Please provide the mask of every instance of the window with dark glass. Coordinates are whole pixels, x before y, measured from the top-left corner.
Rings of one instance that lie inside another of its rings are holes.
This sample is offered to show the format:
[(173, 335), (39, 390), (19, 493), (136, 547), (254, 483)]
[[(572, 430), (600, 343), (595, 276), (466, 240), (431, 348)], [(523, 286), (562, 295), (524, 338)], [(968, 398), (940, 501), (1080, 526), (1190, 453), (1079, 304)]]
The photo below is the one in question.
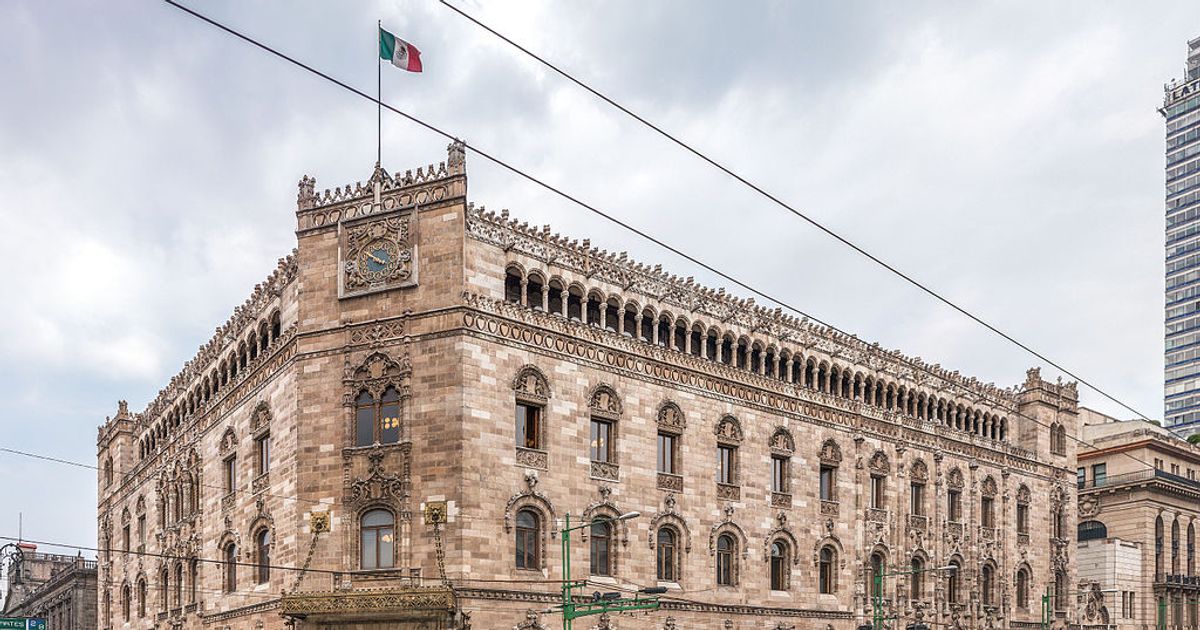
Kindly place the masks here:
[(819, 474), (819, 483), (820, 499), (826, 501), (831, 501), (835, 500), (834, 490), (835, 472), (835, 468), (830, 466), (821, 466)]
[(1029, 607), (1029, 576), (1027, 571), (1023, 567), (1017, 572), (1016, 587), (1016, 602), (1018, 608), (1025, 609)]
[(947, 494), (948, 512), (949, 521), (960, 522), (962, 519), (961, 492), (956, 489), (950, 489)]
[(223, 584), (225, 592), (234, 592), (237, 588), (237, 576), (236, 572), (237, 566), (237, 553), (235, 544), (231, 542), (225, 546), (223, 555), (224, 565), (224, 577)]
[(910, 513), (914, 515), (924, 515), (925, 510), (924, 507), (925, 501), (924, 497), (925, 489), (925, 484), (913, 481), (910, 485)]
[(1092, 465), (1092, 470), (1093, 486), (1098, 487), (1105, 485), (1106, 479), (1106, 464), (1103, 463)]
[(613, 458), (612, 432), (613, 426), (612, 422), (604, 419), (596, 418), (592, 418), (591, 423), (591, 439), (590, 448), (592, 461), (601, 462), (611, 462)]
[(516, 405), (516, 432), (517, 446), (532, 449), (542, 449), (541, 438), (542, 407), (519, 401)]
[(123, 616), (125, 621), (129, 621), (131, 614), (131, 594), (129, 584), (124, 584), (122, 587), (122, 601), (121, 601)]
[(949, 566), (951, 567), (947, 572), (947, 600), (951, 603), (959, 603), (960, 593), (960, 575), (961, 569), (957, 560), (952, 560)]
[(730, 534), (723, 534), (717, 539), (716, 568), (716, 581), (718, 586), (732, 586), (734, 583), (734, 577), (733, 564), (736, 544), (733, 538)]
[(369, 393), (364, 391), (356, 399), (355, 445), (360, 446), (372, 445), (374, 438), (375, 400)]
[(123, 551), (128, 553), (131, 549), (131, 541), (130, 526), (127, 524), (123, 526)]
[(717, 482), (724, 484), (736, 484), (735, 461), (737, 447), (728, 445), (719, 445), (717, 450), (718, 452), (718, 475)]
[(994, 516), (994, 501), (992, 497), (981, 497), (981, 525), (984, 527), (991, 528), (995, 527)]
[(174, 599), (173, 601), (175, 609), (181, 607), (183, 603), (183, 591), (184, 571), (182, 561), (175, 564)]
[(232, 494), (236, 489), (236, 456), (228, 456), (223, 463), (223, 469), (224, 489), (226, 494)]
[(923, 597), (924, 564), (920, 558), (912, 558), (910, 567), (911, 573), (909, 577), (910, 597), (911, 601), (920, 601)]
[(268, 433), (255, 438), (255, 461), (256, 473), (260, 476), (269, 472), (270, 466), (270, 437)]
[(516, 520), (516, 567), (522, 569), (540, 569), (539, 552), (540, 554), (539, 530), (540, 518), (531, 510), (526, 509), (518, 512)]
[(1086, 485), (1086, 467), (1077, 467), (1077, 484), (1078, 488), (1084, 488)]
[(1029, 530), (1029, 506), (1025, 503), (1018, 503), (1016, 508), (1017, 530), (1018, 534), (1028, 534)]
[(836, 558), (834, 550), (827, 546), (822, 548), (819, 554), (819, 566), (818, 579), (819, 593), (824, 594), (832, 594), (836, 591), (835, 570)]
[(370, 393), (363, 391), (355, 400), (355, 446), (368, 446), (377, 442), (383, 444), (398, 443), (400, 438), (400, 395), (394, 387), (388, 387), (377, 402)]
[(983, 565), (981, 572), (981, 589), (982, 603), (986, 606), (991, 606), (994, 602), (994, 571), (990, 565)]
[(668, 527), (660, 527), (657, 533), (657, 577), (658, 581), (674, 582), (678, 581), (677, 566), (677, 538), (674, 530)]
[(657, 444), (657, 468), (658, 472), (672, 474), (676, 474), (677, 466), (677, 446), (678, 436), (670, 433), (659, 432)]
[(786, 493), (790, 491), (788, 481), (789, 457), (778, 455), (772, 455), (771, 461), (772, 465), (771, 490), (778, 493)]
[(270, 581), (270, 562), (271, 536), (268, 529), (264, 528), (257, 533), (255, 540), (256, 546), (256, 566), (257, 582), (261, 584)]
[(392, 513), (386, 510), (377, 509), (366, 512), (362, 518), (360, 528), (360, 560), (361, 568), (365, 570), (392, 568), (394, 564), (395, 519)]
[(885, 562), (883, 556), (878, 553), (873, 553), (869, 560), (868, 588), (871, 598), (882, 597), (882, 585), (880, 582), (884, 573)]
[(593, 576), (611, 576), (611, 544), (612, 528), (611, 523), (605, 520), (594, 520), (591, 526), (590, 549), (590, 571)]
[(770, 586), (771, 590), (782, 591), (787, 589), (787, 559), (788, 553), (785, 544), (781, 541), (776, 541), (771, 545), (770, 552)]
[(397, 443), (400, 439), (400, 397), (398, 391), (394, 388), (388, 387), (382, 396), (380, 408), (380, 443), (385, 444)]
[(137, 525), (138, 541), (139, 545), (144, 545), (146, 541), (146, 518), (144, 514), (138, 516)]
[(870, 495), (869, 499), (871, 508), (880, 509), (884, 509), (884, 500), (885, 478), (880, 475), (871, 475), (870, 480)]
[(139, 580), (138, 585), (138, 618), (145, 617), (147, 600), (148, 596), (147, 589), (147, 583), (143, 580)]

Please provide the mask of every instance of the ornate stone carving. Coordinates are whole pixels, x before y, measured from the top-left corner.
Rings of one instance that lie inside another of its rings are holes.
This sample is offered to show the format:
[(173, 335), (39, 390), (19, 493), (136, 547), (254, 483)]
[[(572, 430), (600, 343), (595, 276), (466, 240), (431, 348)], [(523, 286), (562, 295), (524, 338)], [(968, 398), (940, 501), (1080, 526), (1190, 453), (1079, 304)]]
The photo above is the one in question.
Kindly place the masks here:
[(839, 515), (839, 502), (835, 501), (821, 500), (820, 505), (820, 514), (824, 516), (831, 516), (835, 517)]
[(1093, 518), (1099, 515), (1100, 511), (1100, 498), (1095, 495), (1084, 495), (1079, 497), (1078, 504), (1078, 515), (1080, 519), (1086, 519)]
[(590, 476), (595, 479), (599, 479), (611, 481), (619, 481), (619, 465), (610, 462), (590, 461)]
[(841, 463), (842, 459), (842, 455), (841, 450), (837, 442), (832, 439), (826, 439), (823, 443), (819, 452), (819, 458), (822, 464), (831, 465), (837, 465)]
[(960, 469), (956, 467), (951, 469), (947, 476), (947, 484), (950, 488), (961, 489), (964, 487), (964, 480)]
[(526, 613), (525, 621), (519, 623), (513, 627), (513, 630), (548, 630), (548, 628), (541, 623), (540, 620), (539, 612), (529, 608)]
[(622, 405), (619, 397), (611, 386), (604, 384), (599, 384), (593, 388), (588, 397), (588, 405), (590, 410), (594, 413), (598, 412), (602, 415), (606, 415), (610, 417), (616, 417), (621, 415), (622, 411)]
[(511, 386), (518, 396), (533, 402), (545, 403), (551, 396), (550, 388), (547, 379), (542, 371), (534, 365), (528, 364), (520, 369), (514, 377)]
[(677, 500), (675, 494), (669, 493), (664, 496), (662, 510), (652, 517), (647, 535), (648, 546), (652, 549), (656, 548), (657, 541), (657, 531), (661, 526), (669, 525), (675, 528), (682, 538), (683, 548), (686, 554), (691, 552), (692, 544), (689, 527), (677, 508)]
[(910, 472), (910, 478), (915, 482), (919, 482), (923, 483), (928, 481), (928, 470), (923, 460), (918, 459), (913, 462)]
[(740, 424), (734, 416), (730, 415), (724, 415), (717, 423), (714, 428), (714, 432), (719, 441), (736, 444), (741, 442), (743, 438), (743, 432)]
[(772, 508), (789, 509), (792, 507), (792, 495), (788, 493), (772, 492), (770, 503)]
[(997, 484), (992, 476), (988, 475), (981, 485), (981, 495), (988, 497), (994, 497), (998, 491)]
[(720, 534), (728, 532), (734, 534), (737, 539), (742, 558), (744, 559), (748, 557), (748, 540), (744, 532), (740, 526), (735, 523), (733, 519), (734, 509), (733, 505), (726, 505), (723, 511), (724, 515), (722, 521), (713, 526), (710, 531), (709, 544), (710, 556), (715, 556), (716, 552), (716, 541)]
[(391, 321), (376, 323), (369, 326), (353, 327), (350, 332), (350, 344), (355, 345), (366, 344), (372, 347), (379, 347), (386, 341), (402, 337), (405, 330), (404, 320), (391, 320)]
[(515, 453), (516, 462), (522, 466), (544, 470), (548, 469), (547, 457), (547, 452), (543, 450), (526, 448), (517, 446)]
[(658, 472), (657, 475), (657, 489), (675, 492), (683, 492), (683, 476), (667, 473)]
[(368, 454), (369, 464), (367, 477), (355, 478), (349, 485), (344, 501), (348, 508), (356, 510), (369, 503), (376, 502), (384, 502), (395, 504), (408, 499), (410, 476), (409, 444), (403, 444), (403, 470), (398, 474), (388, 474), (383, 467), (384, 453), (382, 447), (376, 446)]
[(731, 484), (717, 483), (717, 498), (724, 500), (731, 500), (733, 501), (740, 500), (740, 486)]
[(788, 525), (788, 515), (784, 512), (779, 512), (775, 518), (776, 524), (767, 534), (764, 538), (763, 549), (763, 560), (769, 562), (771, 557), (770, 550), (771, 544), (777, 540), (782, 539), (787, 543), (791, 559), (793, 565), (799, 565), (798, 541)]
[(871, 471), (878, 474), (888, 474), (890, 471), (890, 464), (887, 455), (881, 450), (876, 450), (873, 454), (869, 461), (868, 466)]
[(660, 429), (664, 429), (678, 433), (682, 433), (686, 427), (686, 423), (684, 415), (676, 403), (668, 400), (663, 403), (658, 410), (657, 421)]
[(769, 447), (773, 452), (781, 454), (792, 454), (795, 450), (795, 443), (790, 431), (786, 428), (781, 426), (776, 428), (769, 442)]
[(272, 419), (272, 415), (269, 406), (266, 401), (260, 401), (251, 414), (250, 426), (253, 433), (268, 428)]
[(343, 268), (341, 278), (342, 297), (348, 297), (390, 288), (416, 285), (416, 274), (415, 239), (411, 229), (415, 224), (412, 210), (390, 216), (385, 216), (343, 229), (340, 253)]

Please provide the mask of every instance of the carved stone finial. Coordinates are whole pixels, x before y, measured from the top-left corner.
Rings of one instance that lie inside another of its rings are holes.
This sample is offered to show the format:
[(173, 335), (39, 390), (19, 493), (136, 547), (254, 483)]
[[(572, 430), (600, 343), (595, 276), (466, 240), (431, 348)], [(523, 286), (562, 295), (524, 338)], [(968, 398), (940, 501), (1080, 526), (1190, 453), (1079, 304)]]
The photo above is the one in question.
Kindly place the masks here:
[(315, 207), (316, 203), (316, 197), (314, 190), (316, 182), (315, 178), (304, 175), (299, 181), (297, 203), (298, 210), (306, 210)]
[(460, 140), (454, 140), (447, 148), (448, 153), (447, 166), (452, 169), (457, 168), (461, 168), (465, 166), (465, 144)]

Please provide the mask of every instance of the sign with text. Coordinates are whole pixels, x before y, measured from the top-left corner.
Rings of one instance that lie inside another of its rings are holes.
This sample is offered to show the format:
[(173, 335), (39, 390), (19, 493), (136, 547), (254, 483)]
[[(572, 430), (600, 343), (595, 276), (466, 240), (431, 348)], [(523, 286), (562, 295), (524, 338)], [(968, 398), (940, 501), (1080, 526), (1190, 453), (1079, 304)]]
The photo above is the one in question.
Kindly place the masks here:
[(36, 618), (10, 618), (0, 617), (0, 630), (46, 630), (46, 623), (44, 619)]

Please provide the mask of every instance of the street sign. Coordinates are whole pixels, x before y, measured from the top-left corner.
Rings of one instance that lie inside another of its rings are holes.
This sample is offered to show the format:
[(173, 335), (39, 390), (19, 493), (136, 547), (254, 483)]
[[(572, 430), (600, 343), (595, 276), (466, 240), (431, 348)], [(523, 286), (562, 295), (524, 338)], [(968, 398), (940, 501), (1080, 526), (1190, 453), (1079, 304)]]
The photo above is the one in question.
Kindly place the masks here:
[(8, 618), (0, 617), (0, 630), (46, 630), (46, 623), (44, 619), (36, 618)]

